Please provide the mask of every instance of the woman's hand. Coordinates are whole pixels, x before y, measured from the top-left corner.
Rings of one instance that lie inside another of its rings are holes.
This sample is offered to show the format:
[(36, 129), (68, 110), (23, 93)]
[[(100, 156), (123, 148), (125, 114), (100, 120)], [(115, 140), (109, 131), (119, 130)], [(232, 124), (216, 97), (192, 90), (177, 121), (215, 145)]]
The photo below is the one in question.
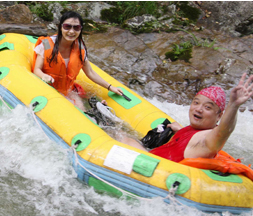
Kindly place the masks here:
[(108, 90), (109, 90), (119, 95), (122, 95), (123, 93), (122, 89), (115, 87), (111, 85)]
[(49, 75), (44, 73), (41, 78), (44, 82), (49, 83), (54, 83), (54, 81), (53, 77), (52, 77)]

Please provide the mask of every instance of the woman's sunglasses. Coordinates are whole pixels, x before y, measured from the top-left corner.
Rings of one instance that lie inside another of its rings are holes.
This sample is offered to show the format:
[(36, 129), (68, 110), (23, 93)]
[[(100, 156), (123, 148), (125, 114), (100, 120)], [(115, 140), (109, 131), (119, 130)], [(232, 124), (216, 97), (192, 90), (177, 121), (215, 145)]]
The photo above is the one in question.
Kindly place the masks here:
[(66, 24), (62, 24), (63, 29), (66, 30), (70, 30), (73, 26), (74, 31), (79, 31), (83, 28), (82, 27), (81, 25), (72, 25), (68, 24), (64, 23)]

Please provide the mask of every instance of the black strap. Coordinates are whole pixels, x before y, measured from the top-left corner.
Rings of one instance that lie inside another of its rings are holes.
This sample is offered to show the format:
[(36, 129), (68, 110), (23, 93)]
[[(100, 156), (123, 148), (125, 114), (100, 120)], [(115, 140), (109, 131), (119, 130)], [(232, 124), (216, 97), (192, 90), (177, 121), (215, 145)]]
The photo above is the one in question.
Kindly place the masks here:
[(223, 177), (226, 177), (231, 175), (231, 173), (225, 173), (218, 171), (214, 170), (210, 170), (212, 173)]
[(132, 100), (124, 94), (122, 92), (122, 95), (126, 100), (130, 102)]

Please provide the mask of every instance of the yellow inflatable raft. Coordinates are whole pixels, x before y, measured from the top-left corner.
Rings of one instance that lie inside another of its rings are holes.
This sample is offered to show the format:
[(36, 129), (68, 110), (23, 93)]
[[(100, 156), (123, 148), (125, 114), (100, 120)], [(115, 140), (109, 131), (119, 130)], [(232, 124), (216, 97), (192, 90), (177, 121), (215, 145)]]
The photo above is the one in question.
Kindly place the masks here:
[[(14, 108), (19, 104), (26, 106), (33, 106), (36, 115), (43, 129), (49, 137), (64, 148), (69, 148), (74, 145), (78, 146), (76, 150), (79, 163), (76, 169), (79, 178), (98, 190), (104, 190), (120, 196), (125, 190), (140, 197), (150, 198), (155, 197), (163, 197), (165, 202), (171, 202), (168, 197), (169, 191), (174, 193), (176, 199), (183, 204), (194, 207), (207, 212), (219, 212), (228, 211), (234, 213), (241, 213), (245, 211), (250, 211), (253, 206), (253, 181), (242, 175), (219, 176), (209, 170), (203, 170), (182, 165), (159, 157), (126, 145), (113, 139), (103, 130), (54, 89), (42, 81), (31, 72), (31, 67), (34, 45), (37, 38), (27, 35), (7, 33), (0, 35), (0, 95), (7, 104)], [(93, 69), (112, 85), (122, 88), (125, 95), (131, 98), (131, 102), (102, 88), (91, 81), (81, 71), (78, 77), (78, 82), (87, 92), (94, 91), (93, 93), (106, 100), (109, 106), (112, 107), (118, 117), (130, 124), (133, 129), (144, 136), (149, 130), (155, 127), (167, 118), (173, 122), (170, 117), (134, 92), (92, 64)]]

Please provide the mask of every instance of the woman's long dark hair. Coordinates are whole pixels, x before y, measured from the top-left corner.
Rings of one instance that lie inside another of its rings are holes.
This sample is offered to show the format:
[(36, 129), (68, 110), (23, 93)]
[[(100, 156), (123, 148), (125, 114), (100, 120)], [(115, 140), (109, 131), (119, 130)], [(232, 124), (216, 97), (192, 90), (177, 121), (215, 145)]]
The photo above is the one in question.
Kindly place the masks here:
[(53, 61), (56, 63), (57, 63), (57, 58), (59, 50), (59, 42), (61, 41), (62, 37), (62, 30), (61, 30), (63, 22), (67, 19), (71, 18), (75, 18), (79, 20), (80, 24), (82, 27), (82, 28), (79, 35), (78, 39), (79, 45), (79, 49), (80, 53), (79, 57), (82, 62), (84, 62), (84, 60), (85, 56), (82, 56), (81, 47), (82, 49), (82, 43), (85, 49), (85, 54), (87, 57), (87, 49), (84, 42), (82, 38), (83, 22), (83, 20), (81, 16), (77, 13), (73, 11), (68, 11), (64, 13), (61, 18), (60, 21), (58, 28), (58, 32), (53, 50), (51, 55), (47, 60), (49, 63), (50, 68)]

